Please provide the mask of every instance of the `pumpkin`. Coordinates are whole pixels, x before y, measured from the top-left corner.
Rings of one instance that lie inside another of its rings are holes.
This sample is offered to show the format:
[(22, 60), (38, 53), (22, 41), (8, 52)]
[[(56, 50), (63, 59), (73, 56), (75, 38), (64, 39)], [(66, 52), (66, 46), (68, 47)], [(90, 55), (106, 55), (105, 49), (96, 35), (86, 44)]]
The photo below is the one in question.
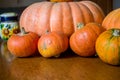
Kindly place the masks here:
[(38, 50), (40, 54), (44, 57), (51, 57), (56, 56), (54, 57), (59, 57), (59, 55), (63, 52), (67, 50), (68, 46), (68, 38), (65, 34), (56, 32), (52, 31), (54, 32), (47, 32), (41, 36), (39, 40), (38, 41)]
[(52, 2), (69, 2), (74, 0), (49, 0)]
[(17, 34), (14, 34), (8, 39), (7, 44), (8, 50), (9, 50), (11, 54), (15, 55), (17, 57), (26, 57), (34, 55), (37, 50), (37, 44), (39, 37), (36, 33), (31, 32), (27, 33), (23, 32), (21, 32)]
[(79, 54), (77, 55), (85, 57), (94, 56), (96, 54), (95, 47), (95, 43), (98, 36), (104, 31), (101, 25), (96, 23), (88, 23), (84, 26), (83, 24), (81, 27), (81, 23), (79, 26), (78, 24), (78, 29), (80, 26), (80, 29), (79, 29), (71, 35), (70, 40), (70, 47), (74, 53)]
[(116, 9), (110, 12), (104, 19), (102, 23), (102, 25), (106, 30), (114, 28), (119, 28), (120, 30), (120, 8), (119, 8), (117, 9)]
[(99, 57), (103, 62), (113, 65), (120, 65), (120, 29), (110, 29), (104, 32), (97, 38), (96, 43), (96, 51)]
[(26, 31), (29, 31), (37, 33), (40, 37), (43, 34), (47, 31), (54, 31), (61, 32), (68, 36), (70, 36), (75, 30), (76, 32), (76, 25), (79, 23), (83, 23), (85, 24), (91, 22), (96, 22), (101, 24), (104, 18), (104, 14), (101, 8), (95, 3), (91, 1), (87, 1), (73, 2), (58, 2), (60, 3), (51, 2), (43, 1), (45, 2), (40, 2), (34, 3), (27, 7), (22, 13), (20, 17), (20, 22), (19, 22), (21, 27), (24, 27)]

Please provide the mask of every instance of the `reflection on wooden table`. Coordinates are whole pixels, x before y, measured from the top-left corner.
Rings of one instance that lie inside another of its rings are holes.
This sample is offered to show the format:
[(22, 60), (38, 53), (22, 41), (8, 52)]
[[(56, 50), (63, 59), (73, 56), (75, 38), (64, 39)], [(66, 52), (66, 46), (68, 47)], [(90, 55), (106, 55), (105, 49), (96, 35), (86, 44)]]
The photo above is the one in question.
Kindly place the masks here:
[(41, 55), (25, 58), (17, 58), (10, 54), (10, 53), (7, 48), (6, 43), (7, 42), (2, 42), (1, 45), (0, 50), (1, 48), (0, 57), (0, 80), (119, 80), (120, 72), (120, 67), (118, 66), (112, 66), (102, 62), (98, 57), (94, 57), (88, 58), (81, 57), (72, 53), (70, 50), (62, 54), (61, 57), (57, 58), (44, 58), (40, 56)]
[(9, 62), (11, 62), (12, 58), (13, 60), (14, 58), (13, 54), (12, 56), (7, 47), (7, 41), (2, 41), (0, 44), (0, 50), (1, 56), (7, 60)]

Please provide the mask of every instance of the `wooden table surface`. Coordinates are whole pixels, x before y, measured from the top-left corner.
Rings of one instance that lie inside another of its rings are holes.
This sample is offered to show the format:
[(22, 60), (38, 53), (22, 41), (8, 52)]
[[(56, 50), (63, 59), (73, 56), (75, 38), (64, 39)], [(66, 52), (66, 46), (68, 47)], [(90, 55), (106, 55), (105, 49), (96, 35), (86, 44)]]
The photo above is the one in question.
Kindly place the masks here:
[(11, 55), (9, 51), (8, 51), (6, 46), (5, 43), (1, 43), (1, 45), (0, 50), (1, 48), (0, 57), (0, 80), (120, 80), (120, 67), (118, 66), (114, 66), (107, 64), (103, 62), (97, 57), (91, 57), (87, 58), (81, 57), (77, 55), (76, 55), (70, 50), (69, 50), (64, 53), (58, 58), (44, 58), (39, 55), (31, 56), (33, 57), (23, 58), (17, 58)]

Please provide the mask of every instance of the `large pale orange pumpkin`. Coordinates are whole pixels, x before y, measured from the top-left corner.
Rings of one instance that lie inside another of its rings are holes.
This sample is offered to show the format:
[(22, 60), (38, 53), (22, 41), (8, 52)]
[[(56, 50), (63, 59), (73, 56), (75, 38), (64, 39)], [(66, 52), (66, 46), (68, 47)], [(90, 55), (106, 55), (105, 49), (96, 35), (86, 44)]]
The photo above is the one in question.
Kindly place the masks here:
[(96, 51), (101, 60), (106, 63), (114, 65), (120, 65), (120, 29), (110, 29), (104, 32), (97, 38), (96, 43)]
[(120, 30), (120, 8), (117, 9), (112, 11), (104, 18), (104, 19), (102, 23), (102, 25), (105, 29), (109, 30), (107, 29), (115, 28), (119, 28)]
[(70, 38), (70, 47), (73, 51), (74, 52), (79, 55), (85, 57), (87, 57), (92, 56), (96, 54), (95, 47), (95, 43), (98, 36), (104, 31), (101, 25), (100, 25), (96, 23), (89, 23), (87, 24), (72, 34)]
[(89, 22), (93, 22), (102, 23), (102, 22), (104, 18), (104, 14), (101, 8), (95, 3), (91, 1), (87, 1), (73, 2), (57, 2), (59, 3), (52, 2), (48, 2), (44, 1), (46, 2), (39, 2), (32, 4), (26, 8), (23, 12), (20, 17), (20, 26), (25, 28), (26, 31), (31, 31), (36, 33), (40, 35), (40, 36), (46, 32), (47, 30), (50, 31), (56, 31), (65, 33), (68, 37), (69, 36), (76, 30), (76, 25), (79, 23), (83, 23), (85, 24)]

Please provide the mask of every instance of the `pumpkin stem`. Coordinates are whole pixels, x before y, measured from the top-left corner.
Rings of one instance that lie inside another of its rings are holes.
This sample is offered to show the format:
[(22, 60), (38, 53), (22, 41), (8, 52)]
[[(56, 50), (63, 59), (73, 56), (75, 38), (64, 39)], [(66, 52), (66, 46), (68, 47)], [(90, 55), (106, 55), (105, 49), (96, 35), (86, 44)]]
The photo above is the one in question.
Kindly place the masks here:
[(46, 34), (47, 34), (51, 31), (48, 30), (46, 30)]
[(58, 54), (54, 56), (54, 57), (58, 58), (60, 55), (61, 54)]
[(79, 23), (78, 22), (77, 27), (78, 30), (82, 28), (84, 25), (83, 23)]
[(27, 33), (23, 27), (20, 28), (22, 36), (23, 34), (27, 34), (28, 32)]
[(113, 34), (115, 36), (120, 36), (120, 30), (118, 29), (114, 29)]

